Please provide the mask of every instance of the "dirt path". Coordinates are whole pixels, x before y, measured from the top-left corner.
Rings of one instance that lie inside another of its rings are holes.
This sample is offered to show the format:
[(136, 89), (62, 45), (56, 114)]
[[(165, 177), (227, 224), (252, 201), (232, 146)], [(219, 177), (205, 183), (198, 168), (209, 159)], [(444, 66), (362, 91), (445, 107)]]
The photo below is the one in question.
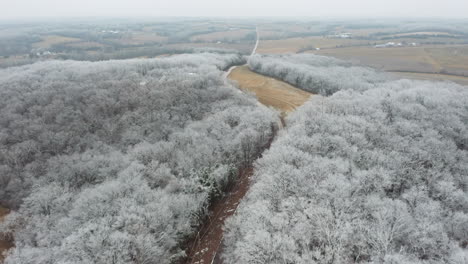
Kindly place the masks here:
[[(222, 260), (220, 257), (222, 249), (223, 233), (223, 228), (225, 220), (234, 214), (239, 204), (249, 189), (250, 185), (250, 178), (253, 173), (253, 163), (239, 172), (238, 179), (227, 193), (222, 199), (215, 202), (210, 208), (210, 215), (208, 221), (202, 226), (194, 240), (189, 245), (187, 264), (221, 264)], [(283, 116), (291, 112), (308, 100), (311, 94), (301, 90), (281, 81), (252, 72), (247, 66), (239, 66), (231, 69), (228, 78), (237, 82), (242, 90), (255, 93), (258, 99), (262, 104), (273, 107), (281, 111)], [(273, 140), (272, 137), (265, 149), (267, 149)]]
[[(223, 229), (225, 220), (236, 212), (238, 205), (249, 189), (250, 185), (250, 179), (253, 174), (253, 163), (240, 171), (237, 180), (223, 198), (213, 203), (209, 210), (210, 214), (208, 220), (200, 229), (194, 240), (189, 243), (186, 264), (219, 264), (223, 263), (221, 257), (223, 238)], [(311, 94), (294, 87), (284, 82), (252, 72), (246, 65), (240, 67), (236, 66), (231, 67), (224, 75), (225, 78), (237, 82), (242, 91), (255, 93), (258, 99), (262, 104), (273, 107), (282, 112), (281, 121), (283, 127), (284, 125), (282, 116), (294, 110), (308, 100)], [(257, 28), (257, 41), (251, 55), (255, 54), (259, 44), (258, 26)], [(273, 136), (265, 149), (268, 149), (274, 138)]]
[[(0, 263), (3, 263), (4, 257), (3, 258), (3, 253), (10, 248), (13, 247), (13, 243), (10, 242), (12, 241), (8, 241), (0, 239)], [(4, 220), (3, 219), (10, 211), (6, 208), (0, 206), (0, 222)]]
[(249, 188), (250, 182), (250, 178), (253, 172), (252, 167), (248, 167), (239, 171), (239, 177), (225, 197), (214, 203), (210, 209), (210, 215), (208, 221), (202, 227), (199, 232), (195, 241), (190, 246), (188, 253), (188, 259), (187, 263), (198, 264), (202, 264), (221, 263), (218, 252), (220, 251), (223, 238), (223, 228), (225, 219), (234, 214), (240, 201), (245, 195)]

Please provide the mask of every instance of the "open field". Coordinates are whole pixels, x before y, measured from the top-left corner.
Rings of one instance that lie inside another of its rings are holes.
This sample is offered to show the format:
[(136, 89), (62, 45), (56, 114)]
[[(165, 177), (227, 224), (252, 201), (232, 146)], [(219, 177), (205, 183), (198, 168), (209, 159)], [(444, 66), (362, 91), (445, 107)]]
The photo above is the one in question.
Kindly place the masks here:
[(162, 43), (166, 42), (168, 38), (163, 36), (159, 36), (158, 34), (145, 32), (137, 32), (129, 34), (129, 36), (125, 37), (117, 41), (120, 43), (128, 45), (142, 45), (148, 43)]
[(242, 90), (252, 92), (256, 95), (258, 99), (262, 104), (273, 107), (285, 113), (291, 112), (308, 100), (311, 94), (309, 93), (294, 87), (284, 82), (252, 72), (247, 65), (235, 68), (228, 77), (237, 82)]
[[(276, 40), (263, 40), (261, 41), (258, 49), (258, 53), (268, 54), (291, 53), (296, 53), (308, 48), (310, 49), (315, 48), (334, 48), (342, 46), (347, 46), (368, 45), (371, 43), (367, 40), (349, 39), (341, 39), (318, 37), (306, 37), (304, 38), (292, 38)], [(262, 33), (259, 34), (262, 36)]]
[(403, 71), (425, 73), (438, 73), (456, 75), (468, 75), (468, 64), (465, 63), (468, 61), (468, 45), (459, 46), (437, 45), (438, 46), (416, 47), (386, 48), (358, 47), (335, 49), (330, 49), (310, 52), (319, 55), (329, 56), (352, 61), (356, 63), (369, 66), (387, 71)]
[(237, 40), (245, 38), (249, 33), (255, 33), (255, 31), (254, 30), (242, 29), (236, 29), (238, 30), (233, 30), (217, 32), (210, 33), (204, 34), (196, 35), (190, 38), (191, 41), (201, 42), (199, 41), (206, 42), (220, 41), (229, 40)]
[(391, 35), (394, 37), (401, 37), (417, 35), (432, 36), (442, 36), (455, 37), (459, 37), (459, 35), (451, 34), (447, 32), (441, 32), (433, 31), (431, 32), (414, 32), (402, 33)]
[(390, 33), (397, 32), (399, 28), (394, 27), (376, 28), (357, 28), (351, 29), (344, 27), (337, 27), (335, 30), (339, 32), (347, 32), (351, 33), (355, 37), (368, 37), (372, 35), (373, 34), (380, 33), (380, 34), (384, 33), (392, 34)]
[[(3, 252), (12, 247), (13, 246), (10, 242), (0, 239), (0, 263), (3, 263)], [(4, 220), (3, 219), (9, 212), (9, 210), (0, 206), (0, 222)]]
[(49, 48), (54, 45), (57, 44), (67, 43), (74, 42), (78, 42), (82, 40), (81, 39), (54, 35), (49, 35), (47, 36), (42, 37), (42, 41), (38, 42), (33, 44), (33, 47), (38, 48)]
[[(296, 53), (308, 50), (312, 50), (316, 48), (326, 49), (346, 48), (360, 46), (365, 46), (368, 48), (374, 48), (374, 45), (380, 44), (384, 44), (390, 41), (398, 43), (398, 42), (405, 43), (436, 43), (463, 44), (464, 40), (445, 37), (428, 37), (422, 40), (417, 38), (405, 37), (397, 38), (389, 40), (375, 40), (367, 39), (345, 38), (332, 38), (320, 36), (314, 36), (310, 37), (305, 37), (289, 38), (274, 40), (262, 40), (258, 53), (269, 54)], [(259, 33), (262, 37), (263, 32)]]
[(425, 48), (416, 47), (400, 48), (384, 48), (362, 47), (349, 47), (351, 48), (331, 49), (310, 52), (319, 55), (330, 56), (352, 61), (356, 63), (365, 65), (388, 71), (404, 71), (427, 72), (432, 72), (437, 73), (442, 69), (441, 65), (427, 52)]
[(187, 48), (213, 48), (230, 49), (245, 53), (249, 53), (252, 49), (254, 44), (252, 43), (232, 43), (234, 44), (228, 43), (190, 43), (188, 42), (186, 43), (168, 44), (164, 46), (164, 47), (176, 49)]
[(79, 42), (74, 42), (66, 43), (66, 46), (70, 47), (79, 48), (99, 48), (107, 46), (101, 43), (90, 41), (81, 41)]

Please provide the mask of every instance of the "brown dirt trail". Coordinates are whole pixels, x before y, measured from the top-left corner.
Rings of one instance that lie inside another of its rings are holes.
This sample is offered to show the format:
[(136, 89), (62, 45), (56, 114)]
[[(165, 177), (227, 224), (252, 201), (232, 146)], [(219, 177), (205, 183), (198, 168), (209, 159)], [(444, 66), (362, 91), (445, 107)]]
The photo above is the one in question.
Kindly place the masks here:
[[(14, 246), (12, 242), (7, 240), (5, 240), (0, 237), (0, 263), (3, 263), (4, 259), (3, 253)], [(0, 222), (3, 221), (4, 217), (10, 212), (10, 210), (6, 208), (0, 206)]]

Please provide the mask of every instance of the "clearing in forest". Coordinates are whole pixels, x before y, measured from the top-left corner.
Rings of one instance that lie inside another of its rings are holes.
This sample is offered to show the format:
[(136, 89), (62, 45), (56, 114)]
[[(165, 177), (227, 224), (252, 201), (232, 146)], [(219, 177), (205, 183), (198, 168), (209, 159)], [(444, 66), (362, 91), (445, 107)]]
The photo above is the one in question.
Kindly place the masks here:
[(253, 92), (261, 103), (267, 106), (271, 106), (285, 113), (291, 112), (308, 100), (311, 94), (288, 84), (282, 81), (273, 78), (258, 74), (252, 71), (246, 66), (234, 68), (228, 77), (238, 83), (240, 88), (244, 91)]
[[(240, 202), (250, 188), (250, 179), (253, 173), (253, 165), (251, 164), (241, 170), (236, 181), (223, 198), (215, 202), (210, 208), (210, 215), (208, 220), (201, 228), (194, 240), (189, 244), (187, 262), (189, 264), (219, 264), (223, 263), (221, 257), (223, 234), (223, 228), (225, 220), (234, 214)], [(228, 78), (237, 82), (242, 90), (246, 92), (253, 92), (262, 104), (273, 107), (282, 112), (282, 116), (293, 111), (308, 100), (311, 94), (299, 89), (279, 80), (258, 74), (252, 71), (246, 66), (239, 66), (228, 72)], [(266, 149), (270, 146), (272, 138)]]

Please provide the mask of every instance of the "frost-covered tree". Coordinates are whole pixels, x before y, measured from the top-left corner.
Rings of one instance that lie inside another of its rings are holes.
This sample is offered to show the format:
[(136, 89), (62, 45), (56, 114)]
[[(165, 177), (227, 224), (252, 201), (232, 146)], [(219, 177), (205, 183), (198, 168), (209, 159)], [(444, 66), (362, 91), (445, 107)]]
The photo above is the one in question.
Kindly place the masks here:
[(8, 252), (6, 263), (170, 263), (184, 256), (182, 244), (195, 230), (207, 213), (207, 207), (213, 199), (222, 194), (228, 184), (237, 177), (237, 170), (257, 156), (272, 135), (277, 116), (275, 112), (257, 104), (254, 98), (237, 92), (235, 88), (225, 81), (221, 70), (244, 60), (238, 55), (197, 54), (176, 56), (164, 59), (94, 62), (53, 61), (0, 70), (0, 178), (0, 200), (15, 209), (0, 227), (0, 235), (13, 236), (16, 247)]
[(249, 66), (253, 71), (280, 79), (300, 88), (313, 93), (325, 95), (330, 95), (338, 91), (346, 89), (361, 90), (366, 90), (386, 80), (386, 78), (383, 74), (377, 73), (374, 69), (353, 66), (349, 63), (334, 58), (312, 55), (303, 54), (299, 55), (257, 55), (250, 57), (248, 62)]
[[(468, 259), (467, 242), (468, 182), (468, 88), (451, 83), (435, 83), (405, 80), (369, 83), (350, 69), (342, 69), (362, 83), (356, 86), (351, 82), (329, 97), (314, 96), (287, 119), (287, 128), (257, 163), (253, 186), (233, 217), (229, 219), (226, 227), (224, 257), (227, 263), (465, 263)], [(259, 60), (261, 65), (278, 64), (276, 70), (298, 59), (298, 66), (286, 66), (291, 70), (302, 66), (308, 58), (299, 59), (295, 56), (278, 58), (256, 57), (251, 63)], [(313, 65), (329, 65), (321, 59), (307, 63)], [(379, 79), (379, 76), (370, 75), (366, 80)], [(289, 74), (275, 76), (287, 79)]]

